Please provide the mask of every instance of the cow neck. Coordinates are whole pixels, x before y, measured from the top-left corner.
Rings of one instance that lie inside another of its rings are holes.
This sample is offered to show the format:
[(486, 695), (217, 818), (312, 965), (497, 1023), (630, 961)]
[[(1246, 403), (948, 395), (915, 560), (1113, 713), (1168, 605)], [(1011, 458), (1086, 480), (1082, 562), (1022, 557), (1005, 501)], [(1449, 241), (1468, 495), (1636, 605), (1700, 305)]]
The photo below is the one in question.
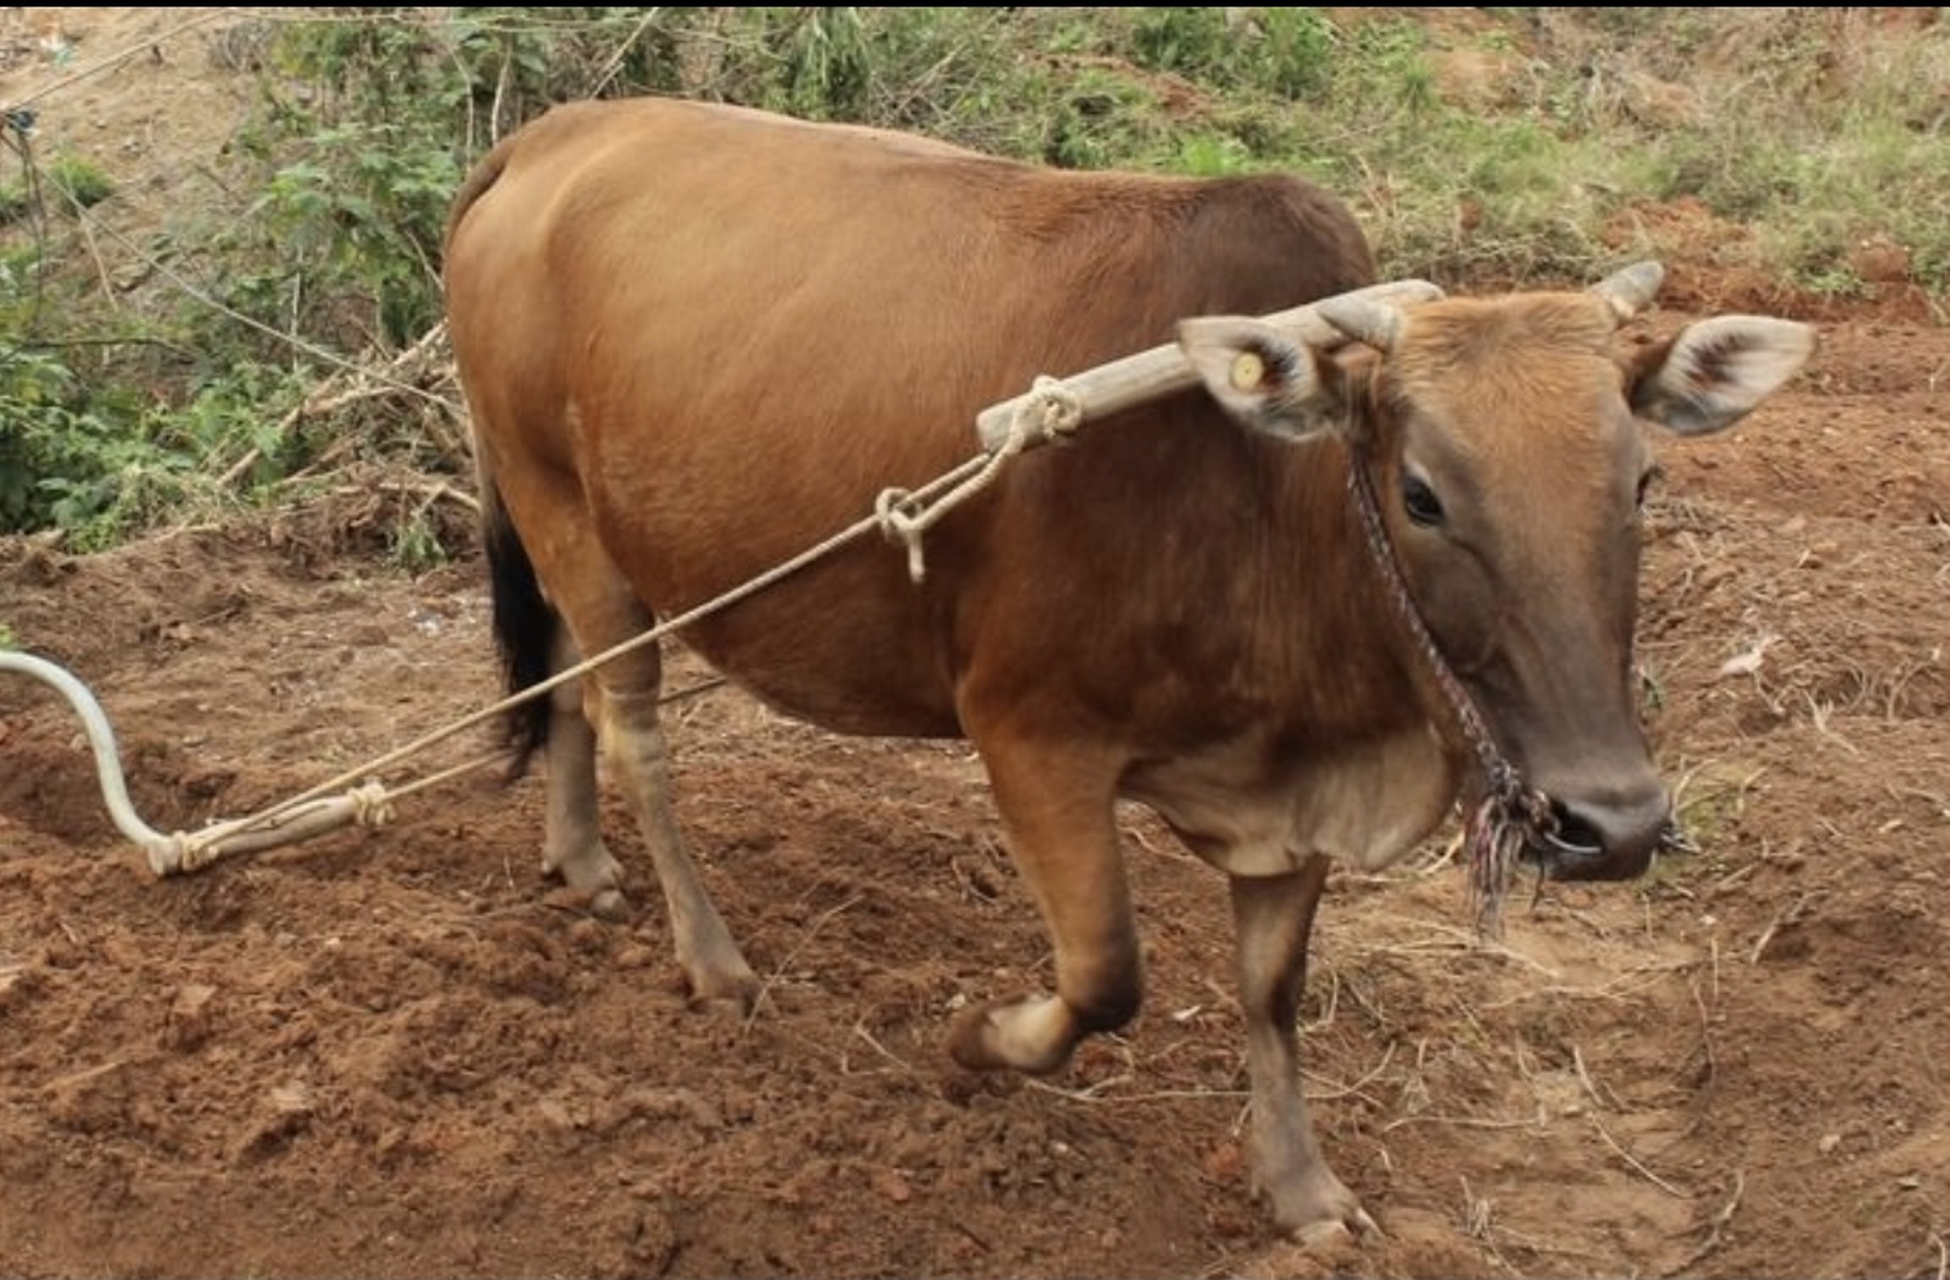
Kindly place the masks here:
[(1381, 516), (1375, 492), (1359, 449), (1348, 449), (1348, 489), (1365, 535), (1364, 540), (1384, 588), (1422, 661), (1446, 700), (1456, 731), (1476, 760), (1483, 786), (1482, 798), (1465, 814), (1465, 842), (1470, 888), (1480, 930), (1493, 934), (1498, 926), (1502, 896), (1522, 848), (1552, 832), (1556, 825), (1547, 796), (1525, 783), (1519, 770), (1499, 749), (1474, 701), (1442, 653), (1413, 598)]

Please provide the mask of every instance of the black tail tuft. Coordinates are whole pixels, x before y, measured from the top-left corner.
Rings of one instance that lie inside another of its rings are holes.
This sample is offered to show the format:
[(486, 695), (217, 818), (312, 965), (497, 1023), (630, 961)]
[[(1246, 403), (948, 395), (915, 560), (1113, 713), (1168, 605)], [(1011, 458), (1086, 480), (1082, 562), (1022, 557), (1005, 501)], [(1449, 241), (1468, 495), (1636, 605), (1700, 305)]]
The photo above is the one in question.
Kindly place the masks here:
[[(484, 494), (484, 546), (489, 567), (493, 604), (492, 621), (511, 695), (550, 677), (559, 617), (543, 595), (531, 559), (495, 493)], [(530, 700), (508, 711), (505, 726), (506, 741), (515, 754), (508, 776), (519, 777), (533, 753), (547, 741), (551, 710), (548, 696)]]

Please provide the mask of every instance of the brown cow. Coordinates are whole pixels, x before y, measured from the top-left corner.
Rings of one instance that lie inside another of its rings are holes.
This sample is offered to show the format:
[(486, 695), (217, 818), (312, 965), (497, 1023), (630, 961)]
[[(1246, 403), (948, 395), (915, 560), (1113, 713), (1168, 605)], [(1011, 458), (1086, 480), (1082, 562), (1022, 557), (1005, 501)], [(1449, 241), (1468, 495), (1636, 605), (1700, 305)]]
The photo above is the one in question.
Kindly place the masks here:
[[(885, 488), (921, 485), (972, 454), (976, 414), (1046, 374), (1083, 370), (1180, 336), (1203, 380), (1087, 425), (1069, 444), (1024, 454), (927, 534), (923, 580), (879, 537), (855, 543), (683, 632), (686, 642), (773, 707), (843, 733), (968, 737), (981, 754), (1015, 859), (1054, 943), (1056, 988), (969, 1010), (950, 1035), (954, 1058), (973, 1068), (1058, 1069), (1084, 1035), (1123, 1026), (1139, 1010), (1141, 970), (1113, 802), (1141, 800), (1231, 880), (1253, 1105), (1252, 1171), (1280, 1226), (1305, 1236), (1374, 1225), (1319, 1152), (1299, 1086), (1296, 1021), (1312, 920), (1333, 858), (1376, 869), (1403, 857), (1465, 797), (1509, 801), (1517, 843), (1557, 877), (1624, 878), (1644, 871), (1669, 829), (1669, 803), (1635, 716), (1632, 669), (1640, 498), (1650, 468), (1636, 416), (1688, 434), (1723, 429), (1789, 379), (1813, 349), (1807, 327), (1767, 318), (1720, 317), (1621, 359), (1615, 330), (1657, 283), (1657, 270), (1627, 270), (1593, 291), (1386, 304), (1354, 297), (1319, 305), (1313, 338), (1242, 318), (1338, 294), (1372, 279), (1370, 252), (1347, 210), (1293, 178), (1197, 179), (1039, 170), (917, 139), (697, 104), (637, 100), (561, 107), (496, 147), (459, 194), (445, 259), (451, 334), (475, 429), (499, 633), (517, 688), (743, 582), (858, 520)], [(626, 791), (666, 895), (677, 956), (699, 1001), (749, 1002), (755, 978), (701, 884), (672, 818), (655, 646), (637, 649), (530, 707), (530, 745), (547, 744), (545, 866), (612, 912), (622, 874), (598, 833), (594, 747), (599, 740)]]

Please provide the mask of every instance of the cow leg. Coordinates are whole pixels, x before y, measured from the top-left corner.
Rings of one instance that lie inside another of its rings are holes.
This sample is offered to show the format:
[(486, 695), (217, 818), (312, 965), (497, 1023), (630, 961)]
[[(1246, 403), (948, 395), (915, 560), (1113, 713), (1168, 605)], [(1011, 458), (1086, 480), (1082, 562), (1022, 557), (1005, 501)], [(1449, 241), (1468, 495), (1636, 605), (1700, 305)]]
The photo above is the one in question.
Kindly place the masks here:
[[(659, 648), (651, 643), (608, 660), (583, 679), (594, 684), (582, 692), (580, 712), (566, 685), (551, 703), (545, 863), (600, 911), (621, 910), (620, 869), (599, 838), (594, 746), (601, 745), (648, 849), (666, 901), (676, 955), (696, 1002), (728, 1002), (745, 1011), (755, 995), (758, 983), (705, 889), (683, 844), (672, 809), (668, 750), (659, 717), (662, 666)], [(611, 561), (582, 512), (580, 489), (537, 487), (526, 492), (525, 528), (549, 530), (549, 537), (529, 540), (528, 552), (574, 640), (557, 648), (552, 660), (562, 663), (579, 653), (596, 654), (649, 629), (655, 621)]]
[[(543, 870), (558, 877), (586, 900), (592, 913), (617, 920), (623, 915), (622, 870), (600, 837), (595, 721), (584, 709), (583, 681), (569, 681), (550, 693), (548, 738), (545, 745), (546, 795)], [(552, 658), (552, 670), (562, 671), (580, 660), (566, 633), (559, 633)], [(588, 696), (592, 709), (600, 697), (591, 686)]]
[(1325, 856), (1314, 856), (1298, 872), (1267, 878), (1233, 877), (1230, 886), (1238, 942), (1240, 990), (1246, 1029), (1251, 1098), (1251, 1164), (1255, 1189), (1270, 1201), (1276, 1225), (1311, 1244), (1336, 1234), (1377, 1232), (1374, 1222), (1327, 1164), (1313, 1130), (1300, 1076), (1297, 1019), (1304, 986), (1310, 933), (1330, 864)]
[(972, 1069), (1012, 1068), (1040, 1074), (1060, 1069), (1085, 1034), (1118, 1028), (1136, 1014), (1142, 996), (1140, 959), (1114, 817), (1115, 764), (1111, 761), (988, 748), (984, 752), (994, 796), (1009, 838), (1012, 855), (1039, 909), (1054, 947), (1056, 994), (1029, 994), (968, 1009), (951, 1030), (949, 1048), (956, 1061)]
[[(619, 691), (604, 681), (601, 738), (621, 781), (664, 892), (677, 957), (687, 977), (692, 999), (699, 1004), (728, 1004), (741, 1013), (749, 1011), (759, 984), (706, 890), (685, 847), (672, 810), (669, 754), (659, 718), (657, 682), (634, 682)], [(654, 648), (636, 651), (655, 665)]]

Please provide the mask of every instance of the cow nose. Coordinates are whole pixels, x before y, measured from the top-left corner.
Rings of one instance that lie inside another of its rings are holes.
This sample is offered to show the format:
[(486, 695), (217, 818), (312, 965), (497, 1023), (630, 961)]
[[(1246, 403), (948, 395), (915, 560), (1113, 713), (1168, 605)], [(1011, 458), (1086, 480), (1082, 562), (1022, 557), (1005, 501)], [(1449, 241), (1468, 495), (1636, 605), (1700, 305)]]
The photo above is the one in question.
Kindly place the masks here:
[(1568, 880), (1622, 880), (1637, 877), (1647, 870), (1668, 829), (1671, 805), (1662, 788), (1652, 793), (1636, 796), (1622, 796), (1609, 802), (1554, 798), (1550, 804), (1557, 826), (1542, 839), (1546, 871), (1552, 878)]

